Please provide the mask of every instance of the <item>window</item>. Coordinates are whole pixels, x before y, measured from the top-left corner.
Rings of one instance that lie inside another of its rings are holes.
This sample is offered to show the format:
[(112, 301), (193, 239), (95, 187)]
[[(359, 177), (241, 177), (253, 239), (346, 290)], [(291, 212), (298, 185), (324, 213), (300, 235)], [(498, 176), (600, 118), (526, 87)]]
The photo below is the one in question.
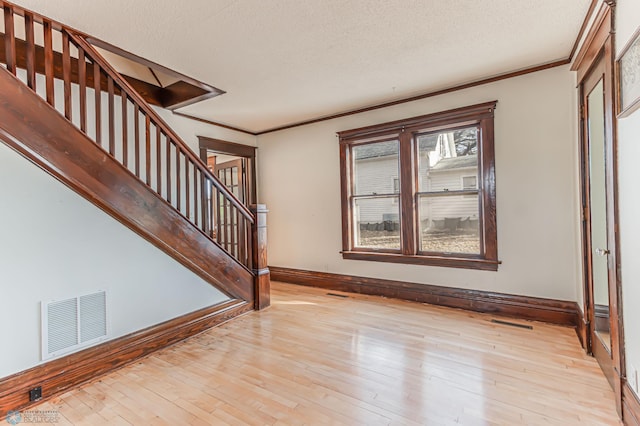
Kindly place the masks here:
[(395, 177), (393, 179), (393, 191), (396, 195), (397, 194), (400, 192), (399, 178)]
[(477, 188), (477, 176), (473, 175), (475, 176), (463, 176), (462, 179), (462, 189), (465, 190), (472, 190)]
[(494, 102), (487, 103), (369, 127), (339, 132), (341, 151), (343, 238), (343, 257), (349, 259), (382, 261), (491, 270), (497, 270), (498, 262), (497, 249), (494, 152), (493, 133)]

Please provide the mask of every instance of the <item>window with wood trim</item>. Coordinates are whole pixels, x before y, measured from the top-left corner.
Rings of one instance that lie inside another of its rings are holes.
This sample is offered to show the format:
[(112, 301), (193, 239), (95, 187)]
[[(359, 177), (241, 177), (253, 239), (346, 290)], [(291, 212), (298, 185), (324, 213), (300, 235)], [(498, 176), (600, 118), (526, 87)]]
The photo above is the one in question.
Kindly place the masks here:
[(339, 132), (342, 189), (343, 257), (349, 259), (381, 261), (490, 270), (497, 270), (499, 262), (497, 255), (496, 204), (494, 145), (494, 112), (497, 101), (362, 128)]

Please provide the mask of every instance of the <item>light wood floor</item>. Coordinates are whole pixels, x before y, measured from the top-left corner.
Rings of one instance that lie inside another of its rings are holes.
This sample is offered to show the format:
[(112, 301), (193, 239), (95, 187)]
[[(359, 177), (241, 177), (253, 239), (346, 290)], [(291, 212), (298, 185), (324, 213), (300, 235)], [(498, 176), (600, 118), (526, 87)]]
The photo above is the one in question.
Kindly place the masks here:
[(94, 425), (104, 424), (125, 425), (243, 424), (272, 425), (318, 424), (373, 425), (526, 424), (589, 425), (618, 424), (613, 395), (595, 360), (583, 354), (573, 330), (534, 322), (531, 330), (490, 323), (491, 316), (419, 304), (364, 296), (334, 297), (321, 290), (274, 283), (271, 309), (250, 314), (170, 348), (34, 408), (38, 410), (59, 410), (61, 424)]

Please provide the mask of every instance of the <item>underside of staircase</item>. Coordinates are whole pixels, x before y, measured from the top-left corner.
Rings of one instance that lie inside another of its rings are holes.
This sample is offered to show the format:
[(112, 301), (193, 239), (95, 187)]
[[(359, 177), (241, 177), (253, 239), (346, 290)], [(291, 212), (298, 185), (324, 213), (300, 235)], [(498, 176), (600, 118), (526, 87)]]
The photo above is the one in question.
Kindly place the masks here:
[(38, 384), (49, 397), (155, 350), (183, 339), (253, 309), (261, 309), (269, 305), (269, 274), (266, 264), (266, 209), (262, 206), (244, 206), (133, 87), (88, 41), (89, 36), (48, 18), (0, 0), (4, 33), (0, 33), (0, 141), (61, 182), (190, 270), (206, 282), (228, 296), (230, 300), (43, 364), (0, 380), (0, 412), (30, 405), (27, 391)]
[(251, 310), (269, 307), (269, 274), (266, 256), (266, 209), (262, 205), (244, 206), (133, 87), (88, 41), (89, 36), (50, 19), (1, 0), (4, 30), (0, 35), (0, 141), (61, 182), (190, 270), (209, 284), (228, 296), (230, 300), (153, 326), (0, 379), (0, 413), (30, 406), (29, 390), (37, 385), (48, 398), (145, 355)]
[(80, 131), (30, 89), (4, 69), (0, 69), (0, 108), (2, 116), (0, 123), (0, 139), (18, 152), (153, 244), (232, 298), (253, 301), (253, 274), (225, 251), (144, 183)]
[(0, 139), (7, 145), (96, 205), (231, 298), (261, 306), (265, 303), (256, 303), (255, 290), (267, 265), (259, 265), (264, 256), (257, 251), (265, 245), (259, 241), (260, 232), (255, 214), (235, 198), (190, 148), (87, 40), (85, 35), (54, 21), (0, 0), (3, 11), (5, 33), (0, 35), (0, 59), (5, 66), (0, 68)]

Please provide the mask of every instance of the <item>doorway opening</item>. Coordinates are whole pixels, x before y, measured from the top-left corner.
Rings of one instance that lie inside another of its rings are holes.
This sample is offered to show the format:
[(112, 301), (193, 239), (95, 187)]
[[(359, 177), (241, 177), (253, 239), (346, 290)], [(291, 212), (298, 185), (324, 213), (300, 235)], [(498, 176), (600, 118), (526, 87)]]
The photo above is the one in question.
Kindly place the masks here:
[(198, 136), (199, 142), (200, 158), (207, 164), (209, 168), (220, 180), (234, 196), (247, 207), (257, 202), (256, 167), (256, 152), (257, 148), (250, 146), (230, 142), (206, 137)]

